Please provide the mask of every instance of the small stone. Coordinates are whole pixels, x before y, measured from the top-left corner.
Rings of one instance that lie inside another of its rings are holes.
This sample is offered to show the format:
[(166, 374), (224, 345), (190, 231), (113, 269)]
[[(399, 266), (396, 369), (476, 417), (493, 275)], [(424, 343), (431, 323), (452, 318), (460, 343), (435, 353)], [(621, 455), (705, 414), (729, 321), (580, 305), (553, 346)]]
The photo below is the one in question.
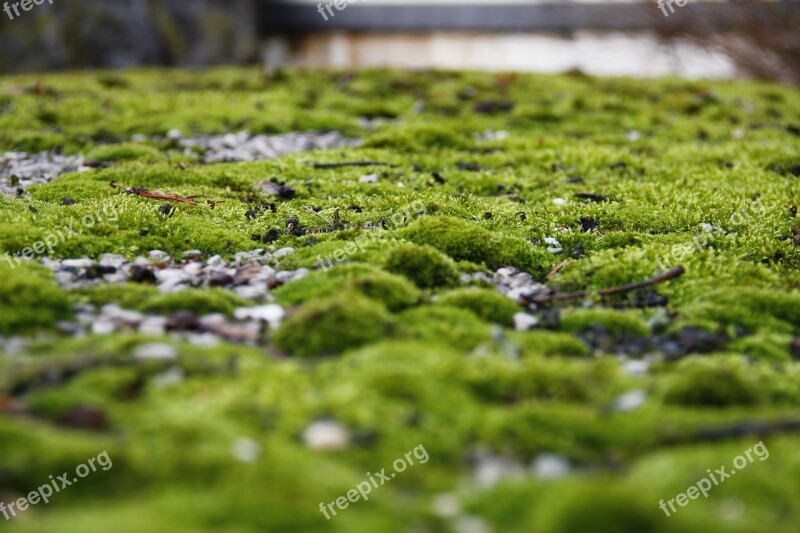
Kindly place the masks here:
[(180, 311), (169, 316), (166, 322), (165, 326), (168, 331), (177, 331), (194, 330), (198, 329), (199, 325), (198, 319), (194, 313), (185, 309), (184, 311)]
[(182, 132), (178, 129), (170, 129), (167, 133), (166, 135), (168, 140), (179, 140), (183, 138), (183, 136)]
[(138, 346), (134, 349), (133, 354), (136, 359), (146, 360), (171, 361), (177, 359), (177, 352), (173, 346), (163, 343), (146, 343)]
[(179, 367), (172, 367), (165, 371), (155, 374), (152, 378), (152, 383), (155, 388), (162, 389), (171, 387), (180, 384), (185, 378), (185, 372)]
[(158, 261), (165, 262), (169, 261), (170, 257), (166, 252), (159, 250), (151, 250), (148, 255), (152, 259)]
[(556, 205), (563, 205), (567, 203), (567, 200), (563, 198), (556, 198), (551, 201)]
[(280, 258), (288, 255), (294, 252), (294, 248), (290, 247), (286, 247), (275, 251), (272, 255), (276, 258)]
[(231, 275), (225, 272), (217, 272), (209, 278), (208, 284), (212, 287), (219, 287), (233, 285), (235, 279)]
[(71, 197), (66, 197), (61, 200), (61, 205), (68, 206), (70, 206), (75, 204), (75, 200)]
[(87, 268), (94, 265), (94, 261), (87, 258), (81, 259), (67, 259), (62, 262), (62, 266), (70, 268), (75, 268), (79, 269), (83, 268)]
[(359, 179), (360, 184), (361, 183), (377, 183), (378, 181), (378, 175), (376, 174), (371, 174), (363, 176)]
[(642, 360), (631, 360), (625, 362), (623, 366), (624, 371), (629, 375), (637, 377), (645, 376), (649, 368), (650, 364), (648, 361)]
[(458, 499), (454, 493), (442, 493), (436, 495), (433, 499), (433, 511), (435, 515), (441, 518), (451, 518), (457, 516), (461, 513), (461, 506)]
[(147, 316), (139, 323), (139, 332), (146, 335), (160, 336), (164, 334), (166, 330), (166, 318), (158, 316)]
[(544, 239), (546, 244), (551, 245), (546, 249), (552, 253), (560, 253), (562, 250), (561, 244), (556, 238), (548, 237)]
[(557, 479), (569, 473), (570, 469), (570, 464), (566, 459), (558, 455), (547, 453), (542, 453), (536, 457), (532, 465), (533, 471), (537, 478), (544, 480), (548, 480)]
[(138, 283), (156, 283), (157, 279), (155, 274), (150, 268), (143, 266), (138, 265), (134, 265), (130, 267), (129, 273), (131, 281)]
[(96, 319), (92, 324), (92, 333), (96, 335), (107, 335), (113, 333), (116, 329), (116, 325), (112, 320), (104, 318)]
[(315, 450), (332, 451), (344, 449), (348, 446), (351, 440), (349, 431), (337, 422), (332, 420), (322, 420), (310, 424), (305, 430), (303, 434), (303, 440), (307, 447)]
[(513, 319), (514, 317), (515, 329), (518, 331), (528, 331), (535, 327), (538, 323), (538, 320), (535, 316), (520, 312), (521, 313), (515, 313)]
[(196, 258), (201, 257), (204, 255), (202, 251), (198, 250), (189, 250), (184, 252), (183, 252), (182, 256), (185, 258)]
[(261, 452), (261, 448), (255, 440), (248, 438), (239, 438), (234, 444), (232, 448), (232, 456), (238, 461), (244, 463), (252, 463), (256, 461)]
[(284, 311), (281, 306), (274, 304), (271, 304), (262, 306), (246, 308), (239, 308), (234, 311), (234, 317), (238, 320), (259, 320), (268, 322), (271, 327), (275, 328), (279, 326), (281, 320), (284, 316)]
[(612, 408), (617, 411), (622, 412), (627, 412), (632, 411), (640, 407), (646, 401), (646, 395), (643, 390), (637, 389), (628, 392), (620, 396), (613, 401)]

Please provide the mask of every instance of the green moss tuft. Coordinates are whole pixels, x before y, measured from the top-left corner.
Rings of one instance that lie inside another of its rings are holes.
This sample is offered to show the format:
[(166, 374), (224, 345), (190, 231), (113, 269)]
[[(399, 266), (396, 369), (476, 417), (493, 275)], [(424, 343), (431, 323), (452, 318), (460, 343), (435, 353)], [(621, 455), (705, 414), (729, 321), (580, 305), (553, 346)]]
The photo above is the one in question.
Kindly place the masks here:
[(399, 245), (386, 253), (383, 262), (384, 268), (391, 272), (402, 275), (414, 282), (419, 288), (453, 287), (459, 284), (459, 275), (455, 263), (448, 257), (442, 254), (432, 247), (427, 245)]
[(380, 270), (376, 267), (358, 263), (343, 264), (327, 271), (315, 271), (304, 277), (282, 286), (273, 292), (277, 301), (283, 305), (297, 305), (314, 299), (330, 296), (340, 292), (352, 290), (383, 303), (391, 311), (398, 311), (415, 304), (419, 299), (420, 291), (406, 279)]
[(428, 244), (455, 259), (481, 263), (493, 268), (505, 266), (515, 266), (527, 271), (536, 265), (536, 253), (532, 246), (524, 240), (492, 233), (473, 223), (452, 217), (436, 217), (430, 216), (418, 220), (399, 232), (400, 236), (420, 245)]
[(510, 299), (500, 294), (495, 290), (489, 289), (466, 288), (448, 292), (441, 295), (435, 300), (437, 304), (466, 309), (474, 313), (483, 320), (510, 327), (514, 325), (514, 314), (521, 311), (520, 306)]
[(29, 332), (52, 325), (59, 320), (68, 318), (71, 314), (71, 306), (68, 296), (56, 287), (49, 271), (42, 267), (26, 262), (12, 269), (4, 263), (0, 265), (0, 326), (0, 334), (13, 335)]
[(391, 331), (394, 321), (383, 305), (355, 292), (348, 292), (308, 304), (284, 321), (273, 337), (276, 346), (290, 354), (307, 357), (331, 355), (335, 355), (377, 340)]
[(705, 407), (720, 407), (755, 405), (762, 401), (764, 395), (744, 358), (721, 357), (705, 358), (692, 357), (679, 363), (665, 386), (664, 399), (667, 403), (679, 405)]
[(438, 343), (459, 348), (463, 350), (470, 350), (484, 342), (489, 342), (491, 338), (489, 326), (478, 318), (471, 312), (455, 308), (442, 306), (427, 306), (409, 310), (402, 313), (399, 318), (398, 334), (401, 338), (418, 339), (433, 343)]

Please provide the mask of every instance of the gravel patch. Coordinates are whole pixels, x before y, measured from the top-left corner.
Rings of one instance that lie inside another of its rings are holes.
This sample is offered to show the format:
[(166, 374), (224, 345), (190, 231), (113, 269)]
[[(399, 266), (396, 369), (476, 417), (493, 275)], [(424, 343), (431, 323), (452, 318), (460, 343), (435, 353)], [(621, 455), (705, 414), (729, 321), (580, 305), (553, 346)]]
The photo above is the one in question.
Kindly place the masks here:
[(21, 196), (27, 188), (33, 185), (47, 183), (55, 179), (64, 173), (69, 172), (90, 170), (90, 168), (83, 165), (83, 156), (66, 156), (51, 152), (43, 152), (36, 154), (30, 154), (19, 152), (6, 152), (0, 156), (0, 192), (5, 195), (12, 196)]
[(339, 132), (318, 133), (314, 132), (292, 133), (276, 135), (252, 135), (248, 132), (243, 132), (214, 136), (183, 137), (179, 131), (173, 130), (167, 136), (184, 148), (187, 154), (194, 154), (199, 149), (202, 154), (201, 160), (206, 163), (250, 161), (275, 158), (286, 154), (312, 150), (340, 148), (357, 146), (362, 141), (345, 137)]

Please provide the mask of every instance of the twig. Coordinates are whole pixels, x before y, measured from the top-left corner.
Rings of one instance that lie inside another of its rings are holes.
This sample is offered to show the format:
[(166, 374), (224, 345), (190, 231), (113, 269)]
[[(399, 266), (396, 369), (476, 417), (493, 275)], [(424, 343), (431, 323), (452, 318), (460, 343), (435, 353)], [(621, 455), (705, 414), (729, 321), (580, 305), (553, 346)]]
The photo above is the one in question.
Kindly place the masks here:
[(303, 210), (304, 210), (318, 217), (324, 221), (330, 226), (331, 222), (321, 215), (315, 211), (310, 207), (306, 206), (303, 206)]
[(556, 275), (567, 263), (567, 260), (563, 260), (562, 262), (558, 264), (555, 268), (554, 267), (548, 275), (547, 273), (546, 279), (550, 279)]
[(701, 428), (695, 431), (683, 433), (667, 433), (662, 440), (669, 444), (678, 444), (686, 442), (696, 443), (701, 442), (714, 442), (732, 438), (738, 438), (746, 436), (764, 437), (773, 434), (787, 433), (800, 431), (800, 420), (796, 419), (768, 421), (748, 421), (728, 426), (705, 428)]
[[(128, 194), (132, 194), (140, 196), (144, 198), (160, 201), (165, 201), (179, 203), (184, 203), (192, 205), (199, 205), (195, 198), (201, 198), (203, 195), (195, 195), (183, 197), (176, 193), (166, 194), (161, 191), (151, 191), (142, 187), (124, 187), (113, 181), (110, 184), (112, 188), (119, 189)], [(218, 203), (222, 203), (222, 201), (209, 200), (208, 203), (213, 210)]]
[(316, 169), (331, 169), (349, 167), (353, 166), (355, 167), (378, 166), (382, 166), (395, 167), (396, 165), (388, 163), (373, 161), (352, 161), (350, 162), (326, 163), (313, 163), (313, 167)]
[(625, 285), (601, 290), (597, 292), (602, 296), (608, 296), (631, 291), (650, 286), (682, 276), (685, 272), (685, 270), (682, 266), (678, 265), (659, 275), (645, 281)]
[[(679, 277), (685, 273), (685, 269), (682, 266), (678, 265), (659, 275), (644, 281), (621, 286), (597, 290), (597, 294), (603, 296), (609, 296), (624, 293), (658, 284)], [(532, 298), (528, 299), (526, 303), (531, 303), (542, 304), (557, 301), (562, 301), (586, 298), (589, 294), (587, 291), (571, 293), (553, 293), (537, 295)]]

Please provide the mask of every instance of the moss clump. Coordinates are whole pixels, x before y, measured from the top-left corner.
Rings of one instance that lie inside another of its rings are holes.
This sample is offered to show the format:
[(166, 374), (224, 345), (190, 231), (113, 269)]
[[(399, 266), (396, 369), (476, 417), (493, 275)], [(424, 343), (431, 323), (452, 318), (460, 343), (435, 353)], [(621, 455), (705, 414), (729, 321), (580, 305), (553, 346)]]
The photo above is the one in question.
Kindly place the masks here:
[(755, 378), (742, 358), (724, 358), (720, 357), (705, 359), (693, 357), (680, 363), (665, 386), (664, 399), (667, 403), (689, 406), (710, 407), (723, 407), (747, 405), (753, 405), (761, 402), (763, 395)]
[(221, 313), (227, 315), (232, 315), (235, 308), (248, 306), (251, 302), (228, 291), (220, 289), (188, 289), (174, 293), (156, 296), (136, 307), (143, 311), (164, 314), (173, 313), (186, 310), (191, 311), (198, 315), (213, 313)]
[(58, 289), (53, 282), (51, 274), (44, 268), (28, 263), (12, 268), (3, 263), (0, 267), (0, 323), (0, 334), (10, 335), (28, 332), (51, 325), (60, 320), (68, 318), (71, 314), (71, 304), (66, 294)]
[(394, 321), (383, 305), (355, 292), (347, 292), (337, 296), (310, 303), (283, 322), (273, 337), (275, 345), (289, 354), (308, 357), (340, 354), (345, 351), (377, 340), (391, 331)]
[(538, 330), (539, 331), (518, 332), (514, 332), (509, 335), (510, 339), (517, 344), (523, 357), (544, 356), (584, 357), (590, 354), (589, 347), (583, 342), (570, 334), (558, 332)]
[(381, 302), (391, 311), (402, 310), (416, 303), (420, 295), (420, 291), (406, 279), (399, 276), (387, 273), (375, 267), (363, 264), (343, 264), (327, 271), (315, 271), (300, 279), (289, 283), (274, 291), (277, 301), (284, 305), (295, 305), (319, 298), (330, 296), (343, 291), (356, 291), (370, 298)]
[(211, 289), (187, 289), (171, 294), (161, 294), (155, 286), (129, 283), (121, 285), (102, 285), (78, 289), (72, 292), (78, 299), (100, 306), (107, 304), (116, 304), (123, 308), (145, 312), (161, 314), (168, 314), (186, 310), (191, 311), (199, 315), (213, 313), (232, 314), (235, 308), (244, 307), (251, 304), (249, 300), (240, 297), (229, 291), (215, 288)]
[(405, 338), (416, 339), (456, 347), (463, 350), (470, 350), (483, 342), (489, 342), (491, 337), (489, 326), (478, 318), (471, 312), (455, 308), (442, 306), (427, 306), (409, 310), (402, 313), (399, 318), (398, 336)]
[(563, 330), (574, 333), (579, 333), (591, 327), (599, 325), (605, 327), (615, 338), (621, 338), (627, 335), (642, 337), (649, 335), (650, 329), (645, 322), (640, 311), (619, 311), (600, 308), (596, 309), (576, 309), (564, 314), (561, 318), (561, 326)]
[(452, 287), (459, 284), (459, 275), (454, 261), (428, 245), (407, 245), (396, 246), (386, 254), (383, 263), (385, 269), (391, 272), (402, 275), (414, 282), (420, 288)]
[(473, 143), (457, 134), (450, 128), (434, 125), (413, 125), (393, 130), (376, 133), (368, 137), (363, 144), (367, 147), (378, 148), (390, 148), (402, 151), (423, 151), (442, 148), (453, 148), (468, 149)]
[(465, 288), (448, 292), (435, 299), (437, 304), (466, 309), (474, 313), (483, 320), (510, 327), (514, 325), (513, 315), (522, 310), (515, 302), (492, 289)]
[(453, 217), (433, 217), (429, 216), (416, 221), (400, 232), (400, 236), (418, 244), (429, 244), (454, 259), (481, 263), (494, 268), (505, 266), (513, 266), (529, 270), (536, 264), (534, 248), (524, 240), (491, 232), (473, 223)]

